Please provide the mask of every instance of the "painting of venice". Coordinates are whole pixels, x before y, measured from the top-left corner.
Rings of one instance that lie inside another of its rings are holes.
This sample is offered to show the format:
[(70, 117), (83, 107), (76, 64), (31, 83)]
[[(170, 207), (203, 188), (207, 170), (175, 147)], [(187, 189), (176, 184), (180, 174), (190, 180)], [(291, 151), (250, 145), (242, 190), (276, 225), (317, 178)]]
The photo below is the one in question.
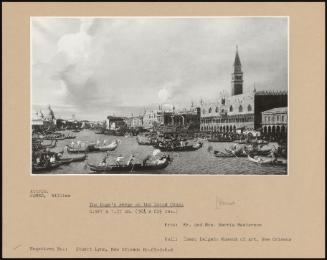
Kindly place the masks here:
[(51, 175), (145, 175), (287, 175), (288, 143), (288, 17), (30, 17), (31, 38), (31, 173)]

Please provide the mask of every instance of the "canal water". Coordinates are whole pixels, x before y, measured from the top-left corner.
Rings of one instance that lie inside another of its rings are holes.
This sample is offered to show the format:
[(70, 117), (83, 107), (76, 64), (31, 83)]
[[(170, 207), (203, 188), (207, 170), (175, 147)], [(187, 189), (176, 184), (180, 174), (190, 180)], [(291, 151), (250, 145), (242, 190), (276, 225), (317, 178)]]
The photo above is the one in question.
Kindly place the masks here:
[[(229, 148), (233, 143), (216, 143), (205, 141), (203, 147), (197, 151), (181, 152), (165, 152), (165, 154), (169, 154), (173, 159), (172, 163), (165, 169), (153, 171), (151, 174), (188, 174), (193, 175), (197, 174), (220, 175), (283, 175), (287, 175), (287, 167), (283, 166), (261, 166), (251, 162), (246, 158), (218, 158), (214, 156), (212, 151), (208, 152), (209, 145), (215, 150), (224, 151), (225, 148)], [(118, 137), (100, 134), (96, 134), (91, 130), (84, 129), (78, 133), (73, 133), (76, 137), (76, 139), (59, 140), (56, 147), (50, 151), (58, 152), (62, 151), (65, 145), (71, 144), (72, 140), (75, 144), (79, 141), (87, 143), (94, 143), (98, 140), (102, 143), (105, 139), (108, 144), (115, 139), (120, 139), (120, 144), (116, 150), (110, 152), (110, 161), (114, 162), (117, 156), (122, 155), (126, 162), (133, 153), (137, 161), (141, 162), (148, 155), (152, 155), (154, 148), (151, 146), (139, 145), (136, 140), (135, 136)], [(86, 162), (97, 164), (104, 158), (106, 152), (94, 152), (88, 154), (87, 160), (83, 162), (74, 162), (67, 165), (63, 165), (56, 169), (49, 171), (42, 174), (92, 174), (93, 172), (87, 167)], [(139, 172), (127, 172), (123, 174), (143, 174)], [(64, 156), (71, 156), (65, 152)], [(70, 131), (66, 131), (65, 134), (71, 133)], [(44, 141), (44, 143), (49, 142), (51, 141)]]

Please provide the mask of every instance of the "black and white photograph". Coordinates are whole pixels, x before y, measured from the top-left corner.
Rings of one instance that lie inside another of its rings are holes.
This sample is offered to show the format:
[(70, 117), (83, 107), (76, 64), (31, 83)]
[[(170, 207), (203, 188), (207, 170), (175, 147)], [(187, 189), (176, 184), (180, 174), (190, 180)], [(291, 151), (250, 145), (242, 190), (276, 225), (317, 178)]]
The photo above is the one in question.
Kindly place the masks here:
[(151, 17), (40, 17), (30, 17), (31, 160), (31, 174), (58, 175), (192, 175), (288, 175), (288, 147), (289, 29), (289, 17), (271, 16)]

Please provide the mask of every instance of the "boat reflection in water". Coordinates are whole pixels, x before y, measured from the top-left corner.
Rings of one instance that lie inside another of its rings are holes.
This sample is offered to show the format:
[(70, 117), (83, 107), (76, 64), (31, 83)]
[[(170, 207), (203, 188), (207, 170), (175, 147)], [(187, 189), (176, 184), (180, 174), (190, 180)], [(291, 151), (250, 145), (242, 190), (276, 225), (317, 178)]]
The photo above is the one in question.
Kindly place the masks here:
[[(236, 143), (228, 142), (209, 142), (205, 141), (198, 142), (194, 141), (190, 144), (183, 144), (187, 147), (191, 144), (194, 149), (193, 151), (186, 152), (173, 149), (163, 149), (156, 145), (139, 145), (136, 136), (113, 136), (97, 133), (91, 130), (82, 130), (76, 133), (75, 143), (79, 141), (95, 148), (98, 143), (103, 144), (104, 142), (111, 145), (118, 139), (118, 145), (113, 150), (105, 151), (88, 152), (81, 150), (67, 156), (81, 156), (87, 153), (87, 160), (69, 163), (65, 165), (55, 165), (50, 169), (37, 169), (34, 173), (51, 174), (94, 174), (98, 173), (111, 174), (114, 172), (122, 174), (187, 174), (232, 175), (236, 174), (253, 175), (283, 175), (287, 174), (287, 164), (275, 165), (277, 164), (261, 164), (249, 159), (247, 154), (242, 156), (229, 150)], [(71, 145), (72, 140), (57, 140), (56, 147), (49, 149), (53, 152), (60, 152), (64, 151), (64, 147)], [(263, 154), (277, 145), (270, 143), (261, 148)], [(116, 161), (117, 157), (122, 157), (121, 163), (125, 168), (118, 168)], [(161, 152), (153, 158), (153, 150), (160, 148)], [(128, 161), (132, 154), (135, 157), (132, 165), (128, 165)], [(106, 155), (108, 157), (105, 164), (109, 167), (99, 165), (103, 160)], [(148, 164), (144, 166), (143, 159), (149, 157)], [(162, 158), (162, 161), (155, 165), (150, 163)], [(67, 129), (64, 134), (68, 135), (69, 131)]]

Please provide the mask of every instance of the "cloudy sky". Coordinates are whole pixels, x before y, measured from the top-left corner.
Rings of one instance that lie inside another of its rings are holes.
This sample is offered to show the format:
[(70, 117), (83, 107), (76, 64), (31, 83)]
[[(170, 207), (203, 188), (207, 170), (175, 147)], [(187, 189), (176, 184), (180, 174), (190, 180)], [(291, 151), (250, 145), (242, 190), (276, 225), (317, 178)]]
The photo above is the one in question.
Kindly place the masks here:
[(165, 103), (167, 108), (173, 105), (181, 108), (203, 99), (214, 99), (222, 91), (230, 93), (232, 68), (237, 44), (244, 74), (244, 91), (252, 91), (254, 82), (257, 90), (287, 90), (288, 74), (287, 63), (288, 39), (287, 18), (237, 17), (203, 18), (56, 18), (35, 17), (31, 18), (31, 56), (32, 100), (33, 110), (45, 108), (50, 104), (57, 116), (68, 118), (74, 113), (78, 119), (103, 120), (108, 114), (123, 115), (137, 114), (143, 112), (145, 107), (152, 108)]

